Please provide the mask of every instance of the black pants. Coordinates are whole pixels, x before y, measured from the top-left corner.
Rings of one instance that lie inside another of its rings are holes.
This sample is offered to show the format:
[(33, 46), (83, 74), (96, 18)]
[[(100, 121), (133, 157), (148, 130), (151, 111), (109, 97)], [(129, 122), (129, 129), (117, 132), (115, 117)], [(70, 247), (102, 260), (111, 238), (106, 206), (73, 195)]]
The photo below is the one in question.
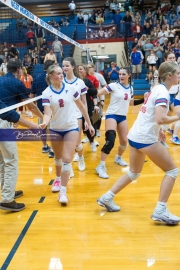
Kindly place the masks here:
[(89, 133), (89, 129), (85, 131), (84, 128), (85, 130), (84, 123), (85, 122), (84, 117), (82, 123), (83, 133), (86, 134), (87, 138), (88, 138), (90, 143), (94, 142), (94, 138), (96, 133), (97, 128), (96, 124), (97, 124), (96, 122), (93, 126), (91, 118), (89, 115), (91, 123), (95, 130), (95, 132), (94, 136), (91, 136), (90, 131)]

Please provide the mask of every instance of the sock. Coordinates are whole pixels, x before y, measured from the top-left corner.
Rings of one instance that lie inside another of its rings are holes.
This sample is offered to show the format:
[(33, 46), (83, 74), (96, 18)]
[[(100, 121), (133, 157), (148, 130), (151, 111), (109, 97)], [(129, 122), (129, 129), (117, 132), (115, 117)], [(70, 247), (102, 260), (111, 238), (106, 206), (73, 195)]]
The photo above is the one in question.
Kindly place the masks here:
[(60, 176), (56, 176), (56, 180), (60, 181), (61, 179), (61, 177)]
[(79, 160), (84, 160), (84, 156), (80, 156), (82, 157), (79, 157)]
[(65, 186), (61, 186), (60, 191), (65, 194), (66, 194), (66, 187)]
[(104, 198), (108, 200), (112, 199), (114, 199), (112, 198), (116, 195), (110, 190), (104, 195), (106, 197)]
[(101, 165), (105, 166), (105, 161), (100, 161), (100, 165)]
[(117, 154), (117, 158), (121, 158), (121, 156)]
[(159, 214), (163, 212), (166, 207), (167, 203), (158, 201), (155, 209), (158, 214), (159, 212)]

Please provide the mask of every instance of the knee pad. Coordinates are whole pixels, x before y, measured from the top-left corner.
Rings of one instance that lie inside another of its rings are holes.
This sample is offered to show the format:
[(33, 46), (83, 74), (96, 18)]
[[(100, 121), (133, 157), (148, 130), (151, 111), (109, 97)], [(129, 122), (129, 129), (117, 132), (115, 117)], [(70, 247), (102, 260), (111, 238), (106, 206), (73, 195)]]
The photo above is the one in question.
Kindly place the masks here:
[(55, 166), (62, 166), (62, 159), (57, 159), (55, 156), (54, 161)]
[(177, 121), (175, 124), (176, 127), (180, 128), (180, 121)]
[(62, 171), (68, 173), (69, 172), (70, 174), (72, 167), (71, 163), (68, 163), (62, 162)]
[(81, 143), (77, 146), (76, 146), (75, 150), (78, 152), (82, 150), (83, 148), (82, 143)]
[(133, 181), (140, 177), (140, 173), (134, 173), (129, 170), (128, 171), (127, 173), (131, 180)]
[(114, 146), (114, 144), (116, 136), (116, 132), (113, 130), (108, 130), (107, 132), (106, 130), (105, 136), (106, 142), (102, 149), (100, 150), (106, 154), (109, 154), (112, 149)]
[(126, 150), (127, 146), (126, 144), (125, 146), (119, 145), (119, 148), (123, 150)]
[(179, 169), (178, 168), (174, 168), (176, 169), (170, 170), (165, 172), (165, 175), (167, 175), (175, 179), (178, 177)]

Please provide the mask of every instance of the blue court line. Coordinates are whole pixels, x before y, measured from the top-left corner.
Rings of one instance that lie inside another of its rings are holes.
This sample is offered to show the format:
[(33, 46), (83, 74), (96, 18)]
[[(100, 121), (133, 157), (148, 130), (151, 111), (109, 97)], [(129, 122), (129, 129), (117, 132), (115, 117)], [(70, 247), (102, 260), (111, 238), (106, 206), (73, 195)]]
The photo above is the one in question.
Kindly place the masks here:
[(52, 185), (54, 181), (55, 180), (51, 180), (49, 183), (49, 185)]
[(1, 267), (0, 269), (2, 270), (6, 270), (8, 267), (16, 252), (22, 241), (28, 230), (36, 215), (38, 211), (39, 210), (34, 210), (36, 211), (33, 211), (29, 219), (23, 229), (15, 243), (7, 257), (5, 261)]
[(43, 203), (43, 202), (45, 198), (45, 196), (42, 196), (39, 201), (38, 203)]

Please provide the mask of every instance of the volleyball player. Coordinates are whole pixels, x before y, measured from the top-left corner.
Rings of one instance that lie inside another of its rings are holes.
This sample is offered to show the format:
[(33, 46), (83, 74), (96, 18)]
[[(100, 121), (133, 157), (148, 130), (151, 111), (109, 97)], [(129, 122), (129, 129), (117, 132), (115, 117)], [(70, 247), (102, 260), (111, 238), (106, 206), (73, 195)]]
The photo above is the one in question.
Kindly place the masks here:
[[(64, 82), (73, 86), (78, 92), (80, 94), (81, 100), (85, 107), (87, 108), (86, 98), (87, 88), (84, 82), (79, 77), (78, 79), (78, 74), (75, 60), (71, 57), (68, 57), (64, 59), (62, 64), (63, 72), (65, 73), (66, 77), (64, 78)], [(81, 142), (82, 128), (82, 114), (76, 105), (74, 104), (76, 111), (77, 118), (78, 122), (79, 132), (79, 136), (77, 144), (76, 149), (75, 149), (78, 155), (78, 168), (80, 171), (84, 171), (86, 166), (85, 165), (83, 153), (83, 147)], [(76, 159), (76, 154), (75, 157)]]
[(119, 211), (121, 208), (114, 203), (113, 199), (116, 194), (133, 181), (137, 180), (143, 167), (146, 154), (158, 167), (159, 167), (165, 172), (165, 176), (164, 176), (161, 184), (159, 198), (157, 204), (151, 217), (153, 220), (163, 222), (169, 224), (177, 224), (180, 220), (180, 218), (171, 214), (167, 208), (167, 202), (170, 195), (176, 179), (178, 175), (179, 170), (167, 150), (158, 140), (158, 136), (163, 140), (165, 136), (161, 128), (161, 124), (168, 124), (180, 119), (180, 111), (176, 111), (176, 115), (172, 116), (167, 115), (169, 108), (169, 90), (171, 86), (177, 84), (180, 73), (179, 67), (175, 63), (165, 62), (160, 65), (159, 72), (159, 76), (161, 83), (153, 88), (153, 90), (149, 94), (141, 108), (137, 118), (128, 134), (130, 149), (130, 167), (126, 175), (121, 176), (107, 193), (101, 196), (97, 201), (99, 205), (105, 207), (109, 212)]
[(56, 140), (51, 140), (51, 144), (54, 151), (55, 157), (56, 177), (55, 181), (60, 181), (60, 191), (58, 199), (60, 203), (67, 204), (68, 200), (66, 192), (66, 188), (69, 178), (71, 170), (71, 163), (73, 156), (77, 143), (79, 137), (79, 133), (77, 120), (75, 107), (73, 102), (75, 102), (85, 119), (88, 125), (90, 133), (94, 136), (94, 129), (91, 124), (88, 116), (87, 111), (80, 99), (80, 95), (76, 87), (70, 84), (63, 82), (63, 72), (61, 68), (55, 65), (48, 67), (46, 80), (49, 85), (43, 92), (42, 102), (44, 107), (44, 111), (43, 122), (40, 126), (44, 129), (50, 121), (50, 129), (53, 135), (57, 135)]
[(121, 166), (127, 166), (127, 163), (123, 160), (122, 156), (127, 146), (127, 140), (128, 126), (126, 116), (128, 111), (129, 105), (136, 105), (140, 104), (144, 102), (144, 97), (143, 99), (134, 101), (133, 94), (133, 89), (131, 85), (131, 73), (129, 68), (122, 68), (119, 72), (119, 81), (117, 82), (111, 83), (107, 86), (98, 91), (98, 95), (102, 95), (111, 94), (110, 103), (106, 112), (105, 127), (105, 136), (106, 142), (101, 150), (101, 157), (100, 164), (97, 166), (96, 171), (101, 178), (109, 178), (109, 176), (106, 172), (105, 162), (113, 147), (114, 147), (114, 143), (116, 138), (116, 129), (118, 134), (120, 144), (118, 148), (118, 153), (116, 156), (114, 161)]

